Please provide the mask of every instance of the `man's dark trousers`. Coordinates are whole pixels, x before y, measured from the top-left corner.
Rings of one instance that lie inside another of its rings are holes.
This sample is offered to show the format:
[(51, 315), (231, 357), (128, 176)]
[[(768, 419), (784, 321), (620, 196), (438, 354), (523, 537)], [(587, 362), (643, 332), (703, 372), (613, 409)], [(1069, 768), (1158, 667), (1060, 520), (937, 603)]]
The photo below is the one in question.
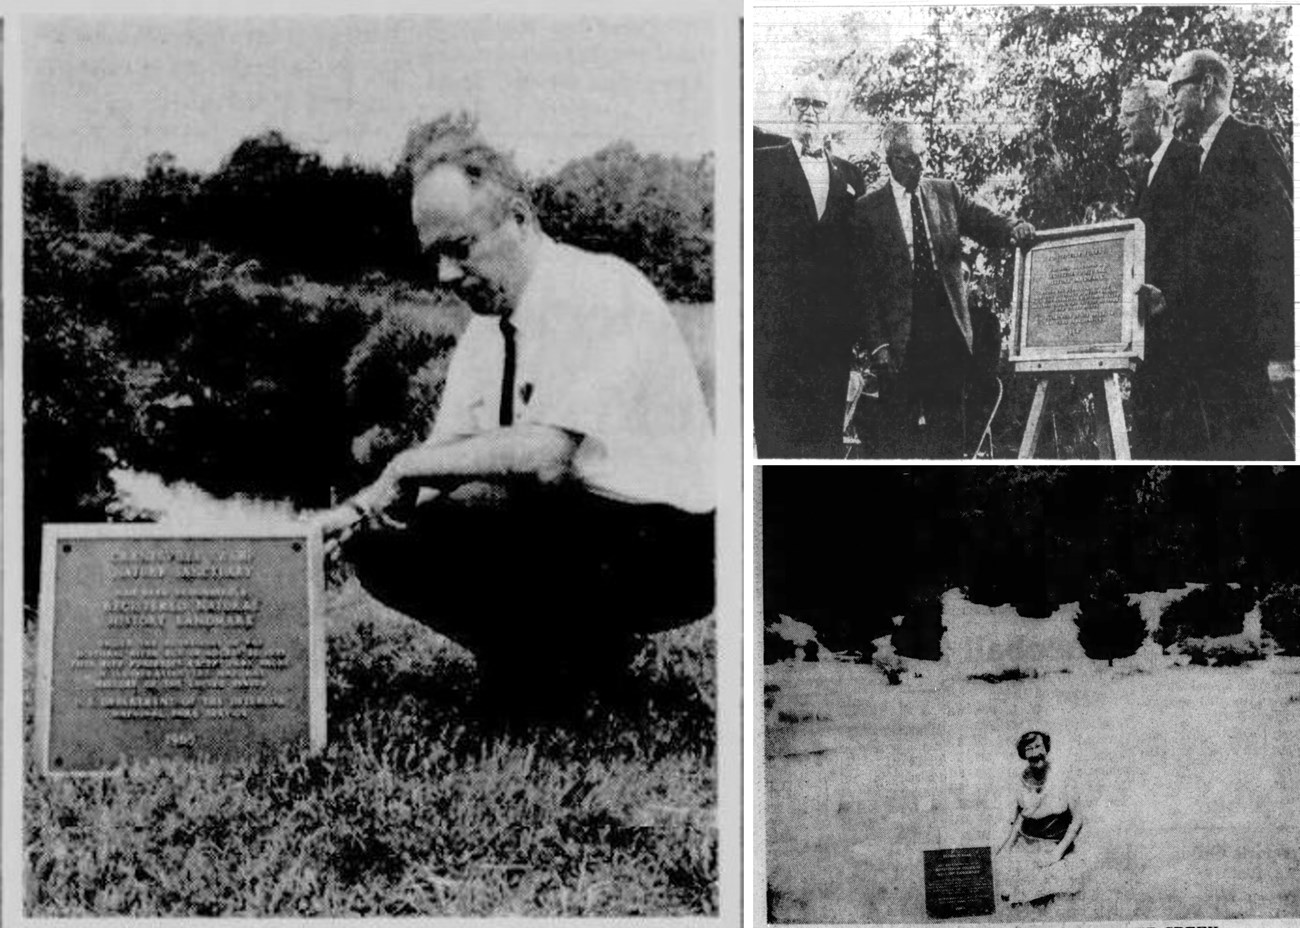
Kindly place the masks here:
[(625, 652), (634, 635), (666, 630), (709, 615), (714, 605), (714, 515), (683, 512), (667, 505), (626, 503), (600, 497), (572, 484), (553, 486), (474, 484), (471, 492), (451, 492), (416, 508), (407, 527), (363, 530), (347, 541), (343, 554), (368, 592), (378, 600), (469, 648), (482, 663), (548, 665), (557, 675), (567, 668), (581, 674), (586, 666)]
[(882, 385), (882, 400), (887, 411), (884, 450), (887, 457), (929, 459), (952, 459), (964, 456), (964, 395), (970, 364), (970, 353), (954, 319), (937, 273), (928, 265), (914, 267), (912, 301), (912, 329), (901, 371)]

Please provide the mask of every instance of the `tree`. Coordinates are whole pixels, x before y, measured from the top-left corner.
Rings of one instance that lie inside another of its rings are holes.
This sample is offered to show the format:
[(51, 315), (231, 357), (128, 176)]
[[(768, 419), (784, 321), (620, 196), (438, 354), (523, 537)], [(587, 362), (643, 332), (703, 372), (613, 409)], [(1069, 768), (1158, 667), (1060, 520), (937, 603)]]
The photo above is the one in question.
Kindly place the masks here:
[(23, 204), (24, 222), (30, 224), (47, 224), (57, 230), (76, 230), (80, 224), (77, 195), (84, 186), (84, 181), (74, 175), (66, 175), (45, 162), (24, 162), (23, 174)]
[(110, 471), (119, 462), (115, 450), (124, 440), (129, 413), (120, 368), (120, 355), (112, 332), (106, 326), (88, 322), (66, 303), (50, 296), (27, 296), (24, 305), (24, 390), (23, 394), (25, 579), (27, 601), (34, 602), (39, 580), (42, 525), (53, 522), (95, 522), (104, 520), (107, 507), (114, 497)]
[(942, 583), (920, 583), (909, 596), (909, 604), (901, 622), (891, 635), (891, 643), (896, 655), (932, 661), (938, 661), (942, 655), (941, 641), (947, 626), (943, 625)]
[(414, 238), (409, 216), (409, 202), (401, 184), (385, 173), (346, 162), (338, 167), (325, 166), (319, 154), (303, 150), (276, 130), (240, 142), (215, 173), (203, 179), (196, 223), (205, 241), (240, 258), (256, 258), (268, 273), (282, 277), (300, 275), (331, 282), (353, 280), (368, 271), (410, 267)]
[(588, 157), (572, 161), (536, 184), (535, 199), (543, 229), (559, 240), (593, 251), (614, 253), (639, 267), (667, 299), (693, 302), (712, 301), (714, 164), (711, 155), (692, 161), (681, 158), (641, 154), (628, 142), (617, 142)]
[(1162, 648), (1166, 649), (1189, 638), (1233, 635), (1244, 631), (1244, 614), (1253, 603), (1245, 601), (1250, 597), (1241, 590), (1233, 588), (1226, 583), (1214, 583), (1202, 589), (1196, 590), (1170, 604), (1163, 612), (1153, 638)]
[(1090, 659), (1106, 660), (1111, 667), (1114, 660), (1135, 654), (1145, 639), (1147, 630), (1138, 605), (1130, 602), (1124, 590), (1124, 581), (1116, 570), (1105, 570), (1093, 585), (1093, 589), (1080, 603), (1079, 613), (1075, 620), (1080, 644)]
[[(1019, 215), (1042, 229), (1090, 223), (1127, 215), (1140, 167), (1123, 157), (1117, 123), (1121, 92), (1135, 77), (1166, 77), (1179, 54), (1195, 47), (1215, 48), (1235, 67), (1234, 109), (1242, 118), (1263, 123), (1282, 139), (1289, 155), (1292, 134), (1291, 11), (1289, 7), (1004, 7), (932, 8), (921, 25), (883, 33), (900, 36), (892, 45), (880, 43), (880, 27), (856, 11), (824, 31), (824, 42), (791, 43), (801, 56), (792, 71), (819, 70), (850, 105), (844, 124), (872, 128), (847, 135), (843, 150), (872, 178), (883, 174), (874, 127), (893, 117), (919, 122), (930, 148), (930, 172), (951, 178), (1002, 213)], [(1091, 425), (1103, 412), (1094, 391), (1074, 383), (1055, 400), (1051, 432), (1058, 457), (1099, 457)], [(972, 288), (995, 307), (1003, 333), (1009, 330), (1014, 261), (1011, 251), (968, 251)], [(1011, 379), (1004, 368), (1007, 393), (993, 428), (998, 448), (1015, 447), (1022, 433), (1034, 385), (1026, 377)]]
[(1300, 655), (1300, 585), (1292, 583), (1277, 585), (1260, 604), (1262, 630), (1271, 637), (1276, 644), (1279, 654), (1288, 655)]

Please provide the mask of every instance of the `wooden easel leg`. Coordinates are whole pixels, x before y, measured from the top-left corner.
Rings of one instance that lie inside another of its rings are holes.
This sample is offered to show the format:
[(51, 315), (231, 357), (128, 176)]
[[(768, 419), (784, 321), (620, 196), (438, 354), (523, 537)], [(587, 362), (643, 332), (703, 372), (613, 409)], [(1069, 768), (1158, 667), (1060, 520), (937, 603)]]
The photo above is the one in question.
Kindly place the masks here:
[(1049, 380), (1045, 378), (1040, 378), (1037, 384), (1018, 455), (1018, 459), (1031, 459), (1035, 456), (1043, 424)]
[(1114, 460), (1131, 460), (1131, 454), (1127, 432), (1127, 426), (1120, 393), (1119, 375), (1116, 371), (1105, 376), (1104, 384), (1111, 451)]

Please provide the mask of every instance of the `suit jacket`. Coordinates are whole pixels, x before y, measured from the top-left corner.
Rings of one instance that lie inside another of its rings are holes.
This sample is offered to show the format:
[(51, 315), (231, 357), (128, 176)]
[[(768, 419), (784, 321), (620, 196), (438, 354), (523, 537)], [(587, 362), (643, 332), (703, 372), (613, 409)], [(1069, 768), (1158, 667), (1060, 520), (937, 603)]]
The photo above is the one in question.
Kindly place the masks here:
[(839, 448), (854, 329), (850, 316), (847, 226), (855, 199), (866, 189), (860, 171), (847, 160), (825, 154), (830, 182), (824, 214), (817, 217), (813, 196), (792, 140), (754, 128), (753, 262), (754, 274), (754, 392), (755, 437), (760, 457), (805, 457), (833, 455)]
[(1263, 127), (1247, 124), (1231, 116), (1222, 125), (1192, 187), (1192, 210), (1186, 238), (1186, 277), (1182, 313), (1187, 329), (1188, 353), (1193, 362), (1230, 389), (1266, 390), (1266, 362), (1271, 359), (1291, 359), (1294, 352), (1292, 185), (1288, 165), (1275, 138)]
[(1178, 290), (1183, 282), (1182, 245), (1192, 210), (1192, 188), (1199, 170), (1200, 148), (1177, 139), (1172, 139), (1149, 186), (1147, 182), (1148, 169), (1144, 167), (1138, 180), (1137, 190), (1129, 216), (1143, 220), (1146, 232), (1146, 256), (1145, 279), (1164, 293), (1171, 306), (1178, 302)]
[[(862, 308), (865, 340), (871, 350), (887, 343), (900, 361), (905, 361), (912, 323), (912, 263), (891, 184), (887, 182), (856, 201), (851, 224), (855, 271), (854, 292), (856, 305)], [(961, 237), (967, 236), (988, 247), (1008, 246), (1014, 223), (966, 196), (953, 181), (923, 176), (918, 188), (928, 227), (933, 258), (954, 321), (970, 351), (973, 347), (973, 334), (962, 268)]]

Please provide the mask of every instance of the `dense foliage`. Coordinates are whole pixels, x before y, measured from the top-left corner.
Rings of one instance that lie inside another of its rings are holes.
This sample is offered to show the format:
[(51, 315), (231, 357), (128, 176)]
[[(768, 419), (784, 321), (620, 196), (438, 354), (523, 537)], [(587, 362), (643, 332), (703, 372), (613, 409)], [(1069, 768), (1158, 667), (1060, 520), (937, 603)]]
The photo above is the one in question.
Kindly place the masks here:
[[(25, 166), (25, 210), (64, 231), (146, 235), (178, 248), (209, 247), (242, 261), (255, 260), (267, 279), (278, 282), (296, 275), (332, 283), (355, 282), (372, 273), (418, 285), (428, 281), (409, 216), (410, 184), (404, 174), (346, 162), (333, 167), (274, 130), (241, 141), (215, 172), (205, 175), (181, 169), (170, 152), (149, 156), (141, 176), (118, 176), (87, 180), (42, 163)], [(559, 239), (591, 250), (613, 252), (639, 266), (669, 300), (704, 302), (712, 300), (712, 207), (714, 172), (711, 155), (698, 160), (639, 153), (631, 144), (620, 141), (534, 181), (534, 199), (545, 230)]]
[[(1235, 70), (1234, 110), (1239, 117), (1268, 126), (1283, 143), (1289, 157), (1293, 129), (1290, 7), (969, 6), (928, 8), (917, 27), (888, 32), (895, 41), (882, 41), (878, 14), (863, 10), (846, 13), (838, 23), (801, 24), (782, 44), (782, 54), (794, 58), (795, 71), (824, 74), (834, 99), (845, 102), (832, 113), (837, 151), (862, 166), (869, 183), (885, 175), (878, 130), (890, 118), (912, 119), (924, 128), (931, 173), (952, 179), (1001, 212), (1020, 216), (1042, 229), (1091, 223), (1128, 215), (1141, 165), (1123, 155), (1117, 117), (1123, 88), (1140, 78), (1166, 79), (1179, 54), (1198, 47), (1214, 48), (1228, 59)], [(1045, 441), (1054, 457), (1100, 457), (1091, 425), (1104, 413), (1089, 385), (1082, 383), (1060, 393)], [(966, 244), (974, 291), (997, 311), (1004, 336), (1009, 333), (1014, 256), (1010, 249), (992, 253)], [(1032, 397), (1033, 378), (1013, 377), (1005, 366), (1001, 374), (1007, 393), (993, 426), (994, 457), (1013, 456)], [(975, 416), (988, 417), (994, 402), (989, 398)], [(976, 388), (996, 396), (996, 387), (977, 383)]]
[[(409, 218), (409, 184), (399, 175), (351, 164), (327, 165), (274, 131), (242, 141), (216, 171), (206, 176), (181, 169), (169, 153), (152, 156), (140, 177), (112, 177), (89, 181), (40, 162), (24, 166), (25, 342), (25, 443), (27, 588), (34, 592), (41, 523), (102, 520), (113, 497), (109, 471), (122, 466), (189, 481), (218, 496), (239, 493), (320, 508), (370, 477), (398, 450), (425, 436), (437, 405), (451, 350), (469, 315), (460, 303), (429, 291)], [(672, 300), (708, 300), (712, 292), (712, 163), (646, 155), (621, 142), (537, 181), (536, 197), (544, 227), (558, 238), (634, 260)]]
[(942, 587), (930, 583), (909, 597), (909, 604), (903, 615), (901, 623), (895, 628), (891, 636), (891, 645), (896, 655), (934, 661), (939, 660), (942, 655), (942, 639), (945, 629), (943, 621)]
[(1146, 638), (1147, 630), (1138, 605), (1130, 601), (1124, 582), (1116, 570), (1108, 569), (1092, 585), (1092, 589), (1081, 601), (1075, 623), (1079, 630), (1078, 636), (1081, 647), (1089, 658), (1106, 661), (1111, 665), (1115, 659), (1131, 656), (1136, 653)]
[(1290, 655), (1300, 655), (1300, 584), (1279, 585), (1274, 591), (1260, 603), (1262, 630), (1273, 639), (1279, 653)]
[(590, 158), (573, 161), (537, 184), (536, 199), (545, 230), (554, 237), (592, 251), (614, 253), (640, 267), (670, 300), (704, 303), (712, 299), (712, 192), (714, 171), (712, 158), (707, 156), (694, 163), (656, 155), (642, 156), (629, 143), (617, 143), (603, 149)]
[[(913, 623), (924, 619), (925, 590), (961, 588), (970, 601), (983, 605), (1013, 604), (1022, 615), (1044, 616), (1066, 603), (1085, 601), (1087, 614), (1117, 608), (1115, 654), (1142, 643), (1138, 624), (1119, 601), (1122, 594), (1175, 589), (1190, 583), (1209, 584), (1212, 589), (1169, 610), (1170, 640), (1241, 632), (1243, 614), (1259, 599), (1287, 584), (1300, 584), (1300, 564), (1294, 556), (1294, 525), (1300, 505), (1300, 470), (1263, 467), (1088, 467), (1020, 468), (821, 468), (813, 481), (805, 468), (766, 468), (762, 477), (764, 621), (786, 614), (820, 629), (833, 627), (837, 641), (853, 636), (865, 641), (896, 634), (893, 617), (914, 613)], [(1280, 596), (1273, 607), (1278, 633), (1285, 637), (1291, 600)]]
[(1249, 591), (1223, 583), (1215, 583), (1203, 589), (1196, 590), (1170, 604), (1161, 614), (1160, 623), (1153, 635), (1154, 641), (1164, 649), (1189, 638), (1217, 637), (1238, 634), (1244, 630), (1244, 615), (1254, 604)]

